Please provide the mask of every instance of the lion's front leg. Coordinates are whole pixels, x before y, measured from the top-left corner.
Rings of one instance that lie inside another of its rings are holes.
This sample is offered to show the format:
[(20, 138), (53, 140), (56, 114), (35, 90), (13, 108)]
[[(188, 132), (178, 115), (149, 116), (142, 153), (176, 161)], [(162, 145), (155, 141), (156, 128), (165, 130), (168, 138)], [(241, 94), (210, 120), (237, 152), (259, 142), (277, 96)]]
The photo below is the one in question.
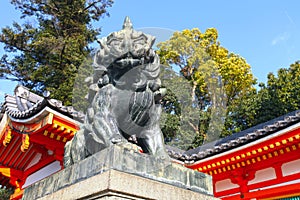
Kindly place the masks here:
[(83, 127), (82, 129), (78, 131), (71, 141), (67, 142), (65, 146), (64, 164), (64, 168), (65, 167), (69, 166), (87, 157), (86, 144), (85, 136), (84, 134), (85, 130)]
[(165, 149), (164, 144), (163, 136), (159, 128), (155, 127), (154, 126), (151, 130), (147, 129), (142, 131), (140, 136), (137, 138), (138, 144), (142, 149), (144, 153), (148, 153), (148, 154), (156, 156), (159, 158), (164, 159), (168, 158), (168, 155)]

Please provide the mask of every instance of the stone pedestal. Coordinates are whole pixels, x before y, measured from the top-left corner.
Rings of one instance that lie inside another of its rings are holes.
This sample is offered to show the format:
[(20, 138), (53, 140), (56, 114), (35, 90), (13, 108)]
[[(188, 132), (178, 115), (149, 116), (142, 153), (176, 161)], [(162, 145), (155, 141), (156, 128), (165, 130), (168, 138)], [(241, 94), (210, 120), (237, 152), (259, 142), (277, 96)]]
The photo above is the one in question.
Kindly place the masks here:
[(180, 165), (169, 162), (169, 160), (158, 159), (148, 155), (139, 153), (132, 145), (122, 146), (116, 145), (97, 153), (90, 157), (36, 183), (25, 189), (23, 199), (27, 200), (38, 199), (42, 200), (55, 199), (65, 200), (82, 199), (142, 199), (166, 199), (170, 200), (187, 199), (192, 199), (211, 200), (215, 199), (213, 196), (211, 177), (205, 174), (188, 169)]

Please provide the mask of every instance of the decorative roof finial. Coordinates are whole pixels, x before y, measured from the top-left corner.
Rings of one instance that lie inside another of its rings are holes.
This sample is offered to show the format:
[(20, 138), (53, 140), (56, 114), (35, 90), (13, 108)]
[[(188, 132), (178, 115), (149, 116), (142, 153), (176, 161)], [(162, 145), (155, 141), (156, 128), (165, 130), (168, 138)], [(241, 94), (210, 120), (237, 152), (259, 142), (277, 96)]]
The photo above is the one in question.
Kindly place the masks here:
[(123, 25), (123, 29), (133, 29), (133, 27), (129, 17), (127, 16), (126, 15)]

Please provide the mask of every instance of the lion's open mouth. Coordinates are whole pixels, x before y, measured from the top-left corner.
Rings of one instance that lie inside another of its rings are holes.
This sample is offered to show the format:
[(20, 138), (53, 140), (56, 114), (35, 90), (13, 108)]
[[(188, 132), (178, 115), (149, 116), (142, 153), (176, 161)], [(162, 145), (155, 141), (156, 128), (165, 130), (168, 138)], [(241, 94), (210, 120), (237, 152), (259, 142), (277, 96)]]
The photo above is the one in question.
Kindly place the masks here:
[(146, 64), (153, 62), (154, 58), (152, 57), (147, 56), (143, 55), (139, 57), (133, 56), (132, 54), (128, 53), (114, 61), (113, 65), (118, 67), (122, 69), (122, 68), (129, 67), (134, 67)]
[(122, 59), (115, 61), (116, 64), (122, 68), (125, 67), (130, 66), (134, 67), (142, 64), (141, 60), (132, 58), (125, 58), (123, 59)]

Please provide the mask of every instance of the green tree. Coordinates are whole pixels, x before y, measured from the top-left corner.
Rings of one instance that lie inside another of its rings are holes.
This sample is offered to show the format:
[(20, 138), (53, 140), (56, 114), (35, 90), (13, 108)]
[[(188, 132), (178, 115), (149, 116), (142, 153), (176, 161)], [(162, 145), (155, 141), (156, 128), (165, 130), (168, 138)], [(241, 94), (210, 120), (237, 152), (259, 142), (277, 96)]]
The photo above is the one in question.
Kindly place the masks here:
[(10, 195), (14, 194), (13, 193), (13, 189), (1, 188), (0, 189), (0, 200), (6, 200), (10, 199)]
[(27, 22), (22, 25), (15, 23), (10, 27), (3, 28), (0, 36), (0, 40), (5, 46), (4, 48), (7, 53), (0, 59), (0, 77), (3, 78), (17, 81), (36, 92), (40, 93), (46, 90), (51, 92), (51, 97), (58, 99), (69, 105), (72, 103), (72, 90), (75, 77), (79, 67), (91, 50), (88, 45), (95, 40), (101, 29), (95, 29), (91, 27), (92, 20), (98, 20), (103, 16), (108, 14), (106, 9), (112, 5), (113, 0), (78, 0), (74, 1), (66, 0), (50, 0), (46, 1), (38, 0), (12, 0), (11, 2), (22, 14), (22, 18), (26, 18)]
[(256, 106), (250, 111), (256, 114), (251, 125), (254, 125), (265, 122), (272, 119), (288, 113), (295, 110), (300, 109), (300, 98), (299, 100), (300, 92), (300, 87), (299, 89), (300, 81), (300, 62), (298, 61), (292, 64), (291, 64), (289, 68), (283, 68), (279, 69), (276, 77), (273, 73), (269, 73), (268, 76), (267, 84), (262, 84), (260, 89), (255, 97), (249, 98)]
[[(216, 29), (212, 28), (208, 29), (203, 33), (197, 28), (190, 30), (184, 30), (181, 32), (175, 32), (169, 40), (158, 45), (159, 47), (158, 53), (163, 64), (173, 68), (177, 68), (180, 74), (177, 78), (184, 77), (189, 83), (191, 89), (189, 95), (191, 106), (191, 110), (181, 107), (181, 111), (190, 112), (197, 109), (199, 110), (196, 121), (187, 114), (188, 117), (182, 118), (181, 113), (179, 116), (181, 123), (191, 127), (184, 130), (192, 130), (193, 139), (191, 147), (199, 146), (205, 140), (209, 141), (232, 133), (238, 128), (232, 126), (228, 121), (235, 110), (234, 108), (238, 105), (238, 100), (248, 93), (256, 90), (253, 86), (256, 82), (250, 70), (250, 66), (242, 57), (230, 52), (225, 48), (221, 46), (218, 40), (218, 34)], [(187, 138), (191, 135), (190, 131), (178, 130), (177, 132), (182, 135), (182, 138)], [(181, 82), (175, 81), (176, 86), (174, 90), (180, 87)], [(175, 93), (180, 95), (180, 91)], [(164, 133), (166, 136), (170, 133)]]
[[(191, 142), (194, 138), (193, 134), (196, 126), (199, 116), (197, 109), (193, 109), (192, 103), (192, 99), (190, 98), (191, 90), (192, 89), (188, 81), (173, 70), (170, 67), (163, 65), (161, 69), (161, 77), (163, 87), (167, 87), (167, 92), (162, 102), (163, 111), (161, 117), (161, 128), (165, 138), (165, 142), (169, 145), (179, 147), (183, 149), (187, 149), (191, 146)], [(183, 133), (185, 134), (178, 134)]]
[(300, 84), (300, 62), (298, 61), (292, 64), (291, 64), (289, 68), (282, 68), (278, 70), (277, 75), (270, 73), (268, 75), (267, 84), (261, 83), (258, 85), (260, 86), (259, 90), (249, 92), (241, 98), (239, 100), (232, 115), (230, 117), (229, 124), (226, 126), (238, 127), (237, 131), (243, 130), (264, 122), (268, 121), (280, 116), (296, 110), (300, 109), (300, 98), (299, 100), (300, 90), (299, 86)]
[(91, 102), (88, 99), (89, 87), (91, 83), (88, 81), (88, 77), (92, 77), (94, 73), (93, 64), (94, 52), (92, 52), (83, 62), (78, 69), (78, 72), (75, 78), (73, 90), (72, 105), (77, 111), (81, 111), (82, 113), (86, 113), (86, 111)]
[(257, 110), (260, 105), (259, 103), (268, 97), (265, 93), (259, 93), (259, 95), (257, 89), (253, 89), (251, 90), (250, 90), (240, 97), (241, 98), (236, 99), (234, 106), (231, 107), (231, 112), (227, 116), (225, 126), (227, 128), (226, 130), (228, 134), (233, 133), (239, 132), (246, 129), (251, 127), (257, 124), (256, 121), (257, 121), (256, 116)]

